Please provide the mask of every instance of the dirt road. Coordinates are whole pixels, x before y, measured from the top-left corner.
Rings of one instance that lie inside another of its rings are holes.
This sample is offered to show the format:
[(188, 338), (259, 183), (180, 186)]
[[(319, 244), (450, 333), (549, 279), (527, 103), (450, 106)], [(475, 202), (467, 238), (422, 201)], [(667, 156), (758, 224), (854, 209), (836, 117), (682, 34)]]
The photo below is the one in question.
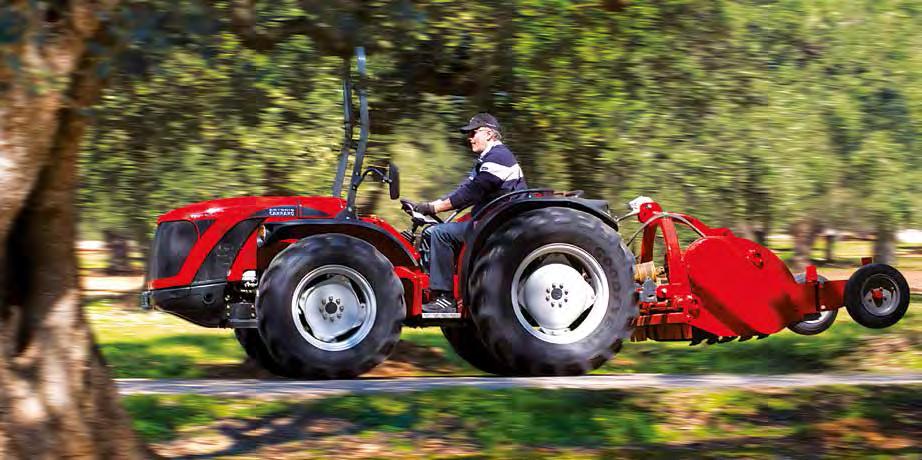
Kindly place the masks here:
[(595, 375), (575, 377), (543, 377), (521, 378), (489, 377), (429, 377), (312, 381), (241, 379), (223, 380), (116, 379), (120, 394), (193, 394), (219, 396), (270, 397), (297, 397), (306, 398), (356, 393), (386, 392), (401, 393), (455, 387), (473, 387), (487, 389), (526, 388), (559, 389), (598, 389), (657, 388), (661, 389), (692, 388), (722, 389), (729, 388), (787, 388), (829, 385), (871, 385), (922, 384), (922, 373), (885, 375), (875, 374), (811, 374), (755, 375), (714, 374), (696, 375), (650, 374)]

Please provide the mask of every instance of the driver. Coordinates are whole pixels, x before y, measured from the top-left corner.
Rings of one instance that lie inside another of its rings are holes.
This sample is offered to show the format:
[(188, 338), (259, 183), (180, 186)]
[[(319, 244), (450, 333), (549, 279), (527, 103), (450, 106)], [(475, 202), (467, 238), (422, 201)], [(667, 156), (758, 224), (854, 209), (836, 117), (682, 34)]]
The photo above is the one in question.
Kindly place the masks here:
[[(445, 197), (436, 201), (416, 203), (406, 200), (406, 204), (422, 214), (431, 215), (446, 211), (460, 209), (473, 205), (472, 215), (497, 196), (527, 188), (523, 174), (513, 153), (502, 142), (502, 129), (496, 118), (488, 113), (477, 113), (460, 131), (467, 135), (473, 153), (479, 155), (469, 176), (455, 190)], [(424, 313), (457, 313), (457, 303), (454, 297), (453, 282), (455, 256), (473, 222), (467, 221), (439, 224), (431, 227), (430, 277), (431, 301), (421, 306)]]

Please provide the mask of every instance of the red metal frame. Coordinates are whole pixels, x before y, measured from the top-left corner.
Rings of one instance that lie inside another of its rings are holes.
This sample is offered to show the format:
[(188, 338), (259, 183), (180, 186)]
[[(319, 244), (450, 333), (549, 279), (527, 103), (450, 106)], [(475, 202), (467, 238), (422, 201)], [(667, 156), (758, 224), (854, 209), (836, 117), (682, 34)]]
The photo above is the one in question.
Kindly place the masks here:
[[(744, 337), (776, 333), (788, 325), (820, 311), (839, 308), (844, 304), (845, 279), (820, 283), (814, 266), (807, 267), (805, 283), (799, 285), (783, 262), (768, 249), (748, 240), (736, 236), (727, 228), (710, 228), (693, 217), (684, 214), (664, 212), (660, 205), (653, 201), (640, 205), (638, 220), (644, 227), (638, 263), (653, 262), (655, 238), (661, 233), (664, 241), (665, 282), (657, 285), (655, 301), (643, 301), (639, 303), (640, 314), (635, 320), (634, 340), (693, 340), (698, 330), (705, 336), (722, 337)], [(685, 225), (702, 236), (684, 249), (680, 245), (675, 224)]]
[[(299, 211), (293, 216), (271, 216), (261, 217), (263, 223), (310, 218), (332, 218), (345, 208), (345, 200), (329, 197), (242, 197), (207, 201), (194, 204), (165, 213), (158, 219), (158, 223), (181, 220), (193, 222), (204, 218), (214, 219), (214, 223), (198, 237), (179, 272), (175, 276), (150, 280), (146, 289), (162, 289), (186, 286), (192, 284), (196, 274), (209, 253), (227, 231), (242, 220), (249, 218), (267, 209), (277, 207), (296, 207)], [(395, 266), (395, 272), (405, 286), (408, 317), (420, 316), (422, 303), (427, 300), (425, 294), (429, 287), (429, 275), (417, 267)], [(227, 281), (242, 281), (243, 273), (257, 268), (257, 235), (255, 231), (245, 240), (229, 270)], [(375, 215), (360, 216), (360, 220), (374, 225), (396, 238), (407, 250), (412, 258), (418, 261), (421, 257), (411, 243), (386, 221)], [(459, 276), (455, 275), (456, 295), (460, 289), (456, 284)], [(464, 215), (459, 221), (470, 219), (469, 215)], [(310, 210), (310, 215), (302, 214), (302, 210)], [(461, 305), (462, 315), (466, 313)], [(455, 266), (460, 270), (460, 262)]]

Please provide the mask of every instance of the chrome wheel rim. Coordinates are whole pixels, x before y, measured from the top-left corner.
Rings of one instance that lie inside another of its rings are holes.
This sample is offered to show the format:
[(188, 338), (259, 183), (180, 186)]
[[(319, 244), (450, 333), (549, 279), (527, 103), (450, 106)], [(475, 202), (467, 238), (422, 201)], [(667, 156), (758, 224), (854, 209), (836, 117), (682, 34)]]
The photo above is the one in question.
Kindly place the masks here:
[(312, 345), (326, 351), (343, 351), (354, 347), (363, 341), (372, 329), (376, 315), (376, 299), (371, 285), (363, 275), (351, 268), (339, 265), (327, 265), (311, 271), (302, 278), (294, 291), (291, 301), (291, 312), (294, 323), (302, 337)]
[(608, 279), (600, 263), (591, 255), (583, 249), (571, 244), (556, 243), (539, 247), (526, 256), (515, 271), (510, 293), (514, 312), (520, 326), (534, 337), (546, 342), (558, 344), (569, 344), (583, 339), (599, 328), (606, 314), (609, 301)]
[[(895, 281), (889, 276), (882, 274), (874, 274), (864, 281), (861, 288), (862, 300), (862, 305), (866, 311), (875, 316), (886, 316), (892, 313), (898, 308), (900, 301), (900, 295), (899, 288)], [(875, 292), (879, 292), (879, 297), (875, 297)]]
[[(798, 324), (809, 325), (813, 325), (822, 323), (827, 320), (829, 316), (833, 314), (834, 310), (825, 310), (819, 312), (819, 317), (815, 319), (811, 320), (807, 320), (799, 321)], [(806, 281), (806, 277), (805, 273), (798, 273), (795, 277), (795, 281), (799, 284), (804, 284)], [(827, 280), (824, 276), (818, 275), (818, 281), (821, 287)]]
[(829, 316), (833, 314), (833, 310), (825, 310), (819, 312), (818, 318), (811, 320), (804, 320), (799, 322), (799, 324), (809, 325), (813, 325), (822, 323), (826, 321)]

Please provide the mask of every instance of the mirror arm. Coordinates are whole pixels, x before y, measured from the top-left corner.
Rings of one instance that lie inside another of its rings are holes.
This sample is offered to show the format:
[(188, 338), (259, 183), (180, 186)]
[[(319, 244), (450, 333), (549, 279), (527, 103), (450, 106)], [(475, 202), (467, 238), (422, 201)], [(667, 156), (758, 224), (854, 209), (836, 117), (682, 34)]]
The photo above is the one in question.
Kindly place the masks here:
[(374, 173), (378, 175), (385, 183), (390, 183), (390, 179), (386, 177), (386, 174), (382, 172), (379, 168), (373, 167), (368, 167), (363, 173), (357, 181), (351, 186), (353, 189), (357, 189), (369, 174)]

